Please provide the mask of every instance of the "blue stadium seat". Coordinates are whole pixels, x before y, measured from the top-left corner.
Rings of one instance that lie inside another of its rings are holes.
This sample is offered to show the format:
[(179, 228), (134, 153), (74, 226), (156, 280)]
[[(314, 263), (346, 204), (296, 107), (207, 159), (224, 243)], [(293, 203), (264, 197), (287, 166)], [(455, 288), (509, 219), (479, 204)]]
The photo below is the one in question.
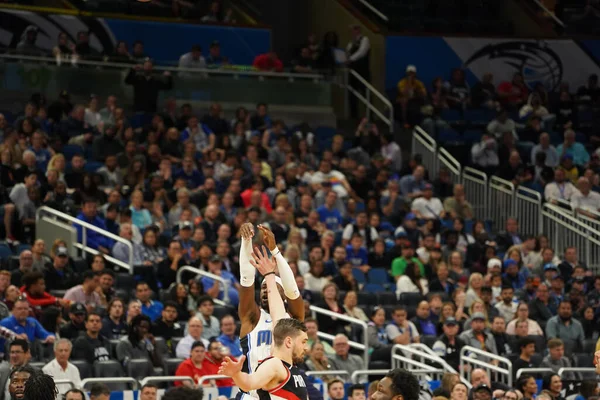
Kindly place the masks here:
[(16, 119), (16, 118), (15, 114), (10, 111), (6, 110), (5, 111), (1, 111), (1, 112), (4, 116), (8, 124), (12, 125)]
[(438, 134), (438, 141), (442, 143), (449, 142), (457, 142), (462, 140), (461, 136), (455, 130), (451, 129), (442, 129)]
[(365, 275), (360, 269), (356, 268), (353, 267), (352, 270), (353, 275), (357, 282), (363, 284), (367, 282), (366, 276)]
[(483, 136), (483, 131), (479, 130), (467, 130), (463, 133), (462, 137), (465, 142), (470, 143), (476, 143), (481, 141), (481, 137)]
[(143, 127), (146, 125), (150, 124), (152, 120), (152, 116), (153, 115), (149, 114), (138, 113), (133, 115), (130, 119), (130, 123), (133, 129), (135, 129)]
[(461, 114), (458, 110), (454, 109), (443, 109), (441, 112), (441, 118), (445, 121), (450, 123), (454, 122), (458, 122), (462, 120), (463, 118)]
[(87, 161), (85, 165), (85, 170), (92, 173), (96, 172), (96, 171), (104, 165), (103, 163), (94, 161)]
[(7, 259), (13, 256), (13, 252), (8, 244), (4, 243), (0, 243), (0, 259)]
[(364, 292), (365, 291), (376, 293), (385, 292), (386, 290), (384, 286), (379, 284), (367, 283), (363, 288)]
[(390, 282), (390, 277), (387, 269), (381, 268), (373, 268), (368, 271), (367, 278), (370, 284), (371, 283), (382, 284), (382, 285), (386, 284)]
[(321, 140), (332, 139), (334, 135), (335, 136), (336, 132), (336, 128), (324, 126), (320, 126), (316, 128), (315, 133), (317, 140)]
[(479, 124), (488, 124), (491, 120), (495, 118), (495, 111), (490, 109), (480, 108), (475, 109), (466, 109), (464, 112), (464, 119), (469, 122)]
[(17, 247), (16, 254), (18, 255), (25, 250), (31, 250), (31, 245), (27, 244), (21, 244)]
[(70, 145), (68, 144), (63, 146), (62, 151), (63, 155), (64, 155), (67, 162), (70, 162), (72, 158), (75, 154), (83, 154), (84, 150), (81, 146), (77, 145)]
[(584, 133), (580, 132), (576, 132), (576, 141), (580, 143), (584, 144), (588, 142), (588, 138)]

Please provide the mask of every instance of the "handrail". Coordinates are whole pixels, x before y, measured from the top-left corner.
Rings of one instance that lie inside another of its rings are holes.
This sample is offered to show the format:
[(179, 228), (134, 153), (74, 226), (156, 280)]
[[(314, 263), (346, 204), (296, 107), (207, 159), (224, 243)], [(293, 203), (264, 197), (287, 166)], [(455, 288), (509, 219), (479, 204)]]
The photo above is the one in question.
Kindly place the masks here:
[(596, 369), (595, 368), (587, 367), (566, 367), (564, 368), (560, 368), (557, 373), (562, 379), (562, 374), (566, 372), (591, 372), (595, 373)]
[[(512, 370), (512, 362), (507, 358), (470, 346), (465, 346), (460, 349), (460, 362), (462, 366), (465, 362), (465, 361), (482, 367), (491, 370), (507, 375), (507, 385), (512, 387), (512, 381), (513, 377)], [(501, 362), (507, 365), (507, 368), (502, 368), (497, 366), (472, 357), (466, 353), (471, 353)], [(465, 368), (462, 368), (460, 372), (462, 377), (466, 379), (466, 375), (469, 371)]]
[(553, 19), (556, 23), (562, 27), (565, 27), (565, 24), (557, 17), (556, 17), (555, 13), (549, 10), (543, 3), (538, 0), (533, 0), (534, 3)]
[(133, 385), (133, 389), (136, 390), (139, 386), (138, 381), (131, 377), (103, 377), (99, 378), (86, 378), (81, 381), (81, 387), (84, 388), (87, 384), (92, 383), (130, 383)]
[(148, 383), (157, 382), (169, 382), (184, 381), (188, 381), (192, 383), (192, 384), (196, 384), (192, 377), (188, 376), (149, 376), (139, 381), (139, 383), (142, 387)]
[(350, 373), (346, 370), (328, 370), (324, 371), (307, 371), (304, 373), (308, 376), (329, 375), (350, 375)]
[[(324, 76), (320, 74), (296, 73), (283, 72), (279, 73), (264, 71), (266, 72), (248, 70), (220, 69), (194, 68), (187, 68), (175, 66), (171, 67), (155, 65), (153, 69), (157, 71), (182, 72), (186, 72), (200, 74), (227, 75), (228, 76), (254, 76), (260, 78), (268, 77), (277, 78), (287, 78), (291, 80), (296, 79), (307, 79), (319, 81), (324, 79)], [(130, 69), (135, 65), (128, 63), (122, 63), (111, 61), (91, 61), (79, 58), (76, 62), (77, 65), (85, 65), (92, 66), (96, 68), (101, 67), (119, 68), (126, 69)], [(53, 57), (34, 56), (17, 54), (11, 54), (5, 53), (0, 55), (0, 59), (10, 59), (22, 61), (30, 61), (57, 64), (57, 59)]]
[(440, 147), (438, 151), (438, 155), (439, 159), (444, 161), (445, 166), (452, 172), (460, 177), (462, 167), (458, 160), (453, 156), (444, 148)]
[(97, 250), (90, 248), (86, 245), (86, 229), (88, 229), (101, 234), (106, 237), (118, 242), (123, 243), (128, 247), (129, 253), (129, 264), (125, 263), (110, 256), (106, 257), (110, 261), (116, 265), (128, 270), (133, 275), (133, 246), (131, 242), (119, 236), (113, 234), (107, 231), (67, 214), (46, 206), (42, 206), (36, 209), (36, 223), (40, 220), (42, 213), (47, 213), (59, 218), (64, 219), (74, 224), (78, 224), (83, 228), (82, 235), (82, 244), (76, 243), (75, 246), (85, 252), (94, 254), (98, 254)]
[(365, 0), (357, 0), (366, 7), (372, 12), (380, 18), (386, 22), (389, 22), (389, 18), (374, 6)]
[(516, 379), (520, 379), (518, 378), (523, 374), (529, 373), (548, 372), (555, 372), (550, 368), (543, 368), (539, 367), (541, 368), (522, 368), (516, 371)]
[(417, 134), (419, 135), (413, 134), (413, 139), (415, 139), (422, 143), (427, 149), (434, 153), (436, 152), (437, 148), (437, 144), (435, 140), (426, 132), (421, 128), (417, 125), (414, 130), (415, 133), (419, 133)]
[(515, 186), (513, 182), (497, 177), (499, 176), (492, 175), (490, 178), (489, 182), (490, 186), (491, 187), (497, 190), (503, 191), (505, 193), (510, 194), (514, 194)]
[[(418, 357), (427, 358), (434, 362), (440, 364), (448, 373), (458, 374), (458, 372), (451, 366), (441, 357), (430, 348), (426, 345), (422, 343), (412, 343), (414, 344), (404, 345), (397, 344), (392, 347), (392, 367), (396, 350), (400, 350), (403, 354), (408, 355), (407, 353), (411, 354)], [(465, 380), (465, 383), (469, 390), (471, 387), (471, 383)]]
[(75, 388), (75, 386), (74, 382), (68, 379), (55, 379), (54, 382), (57, 385), (62, 385), (67, 384), (71, 386), (71, 388)]
[(181, 278), (182, 274), (186, 271), (196, 273), (196, 274), (205, 276), (212, 279), (220, 282), (223, 286), (223, 290), (224, 294), (223, 297), (223, 301), (227, 304), (229, 301), (229, 293), (228, 295), (229, 283), (225, 279), (219, 276), (197, 268), (187, 265), (178, 269), (176, 275), (176, 282), (181, 284)]
[(314, 317), (316, 318), (316, 313), (321, 314), (336, 318), (340, 320), (345, 321), (359, 325), (363, 328), (363, 342), (364, 346), (363, 355), (364, 365), (367, 366), (369, 361), (369, 356), (368, 333), (368, 327), (367, 323), (359, 319), (351, 317), (331, 311), (326, 309), (311, 305), (310, 309)]
[(200, 377), (198, 381), (198, 386), (201, 387), (204, 383), (205, 382), (209, 380), (214, 380), (231, 379), (231, 377), (224, 375), (207, 375)]
[[(390, 370), (386, 369), (374, 369), (372, 370), (358, 370), (354, 371), (351, 375), (351, 379), (352, 383), (359, 383), (358, 376), (374, 374), (383, 375), (387, 374)], [(412, 370), (411, 373), (413, 372)]]
[(482, 182), (479, 183), (487, 183), (487, 178), (488, 180), (487, 174), (482, 171), (473, 168), (468, 166), (465, 166), (463, 170), (463, 176), (466, 172), (469, 176), (469, 178), (474, 179), (478, 179)]
[[(363, 344), (349, 340), (349, 346), (356, 349), (363, 351), (365, 350), (365, 348), (364, 344)], [(335, 336), (327, 333), (318, 331), (317, 334), (318, 337), (323, 338), (327, 340), (332, 341), (334, 340)]]
[[(346, 88), (355, 96), (363, 102), (367, 109), (367, 119), (370, 119), (370, 111), (374, 113), (388, 126), (391, 133), (394, 131), (394, 109), (392, 103), (372, 85), (353, 69), (348, 69), (347, 72), (348, 73), (359, 82), (365, 86), (366, 90), (366, 97), (364, 96), (358, 91), (350, 86), (346, 78)], [(389, 117), (385, 115), (372, 104), (370, 100), (370, 94), (373, 93), (387, 108), (389, 112)]]
[[(600, 230), (598, 230), (581, 221), (574, 216), (566, 213), (564, 209), (555, 205), (548, 203), (544, 203), (541, 211), (550, 217), (556, 217), (550, 214), (547, 210), (549, 210), (557, 214), (561, 217), (568, 221), (573, 223), (579, 227), (579, 228), (595, 235), (595, 237), (600, 238)], [(595, 238), (587, 238), (593, 240)], [(600, 242), (596, 241), (599, 245)]]

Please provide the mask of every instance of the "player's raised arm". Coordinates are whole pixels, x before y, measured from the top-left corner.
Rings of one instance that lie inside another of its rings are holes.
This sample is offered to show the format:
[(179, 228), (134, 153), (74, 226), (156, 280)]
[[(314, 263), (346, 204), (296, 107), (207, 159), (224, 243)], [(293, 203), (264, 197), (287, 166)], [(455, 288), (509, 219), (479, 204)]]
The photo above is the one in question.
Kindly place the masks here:
[(250, 262), (263, 276), (266, 282), (269, 308), (269, 311), (273, 321), (274, 327), (279, 320), (286, 317), (285, 305), (277, 284), (275, 270), (276, 266), (275, 259), (269, 258), (265, 247), (263, 245), (262, 250), (257, 247), (254, 249), (253, 258)]
[(220, 367), (218, 373), (231, 377), (239, 388), (246, 392), (262, 389), (267, 390), (287, 377), (287, 372), (281, 361), (276, 358), (272, 358), (264, 362), (256, 371), (251, 374), (241, 372), (245, 356), (241, 356), (238, 361), (234, 361), (226, 356)]
[(240, 335), (242, 337), (251, 331), (258, 321), (260, 313), (259, 307), (255, 300), (255, 291), (254, 287), (256, 271), (250, 262), (252, 251), (252, 239), (254, 235), (254, 226), (250, 223), (245, 223), (240, 227), (241, 240), (240, 255), (239, 259), (240, 267), (240, 282), (238, 314), (239, 314), (242, 324)]
[(278, 248), (273, 234), (270, 229), (260, 224), (258, 228), (263, 235), (263, 239), (264, 243), (269, 249), (276, 261), (279, 274), (285, 294), (288, 299), (288, 308), (290, 315), (300, 321), (304, 321), (305, 315), (304, 301), (300, 295), (300, 292), (296, 283), (295, 276), (288, 263), (283, 256)]

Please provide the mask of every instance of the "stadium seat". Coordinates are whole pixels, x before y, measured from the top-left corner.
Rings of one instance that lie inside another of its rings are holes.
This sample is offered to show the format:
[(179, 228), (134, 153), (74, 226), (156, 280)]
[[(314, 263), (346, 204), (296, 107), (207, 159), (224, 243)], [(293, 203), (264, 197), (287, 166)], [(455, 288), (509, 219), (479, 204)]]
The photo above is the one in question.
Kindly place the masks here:
[(99, 162), (91, 161), (87, 161), (84, 167), (87, 172), (94, 173), (104, 165), (103, 163)]
[(540, 335), (530, 335), (529, 337), (533, 339), (535, 343), (536, 352), (540, 353), (544, 352), (547, 346), (545, 337)]
[(75, 154), (83, 154), (84, 150), (81, 146), (77, 145), (71, 145), (67, 144), (62, 147), (62, 152), (67, 162), (70, 162), (72, 158)]
[(11, 255), (10, 257), (6, 259), (4, 258), (1, 259), (6, 262), (6, 266), (9, 271), (16, 270), (19, 266), (19, 256), (15, 255)]
[(110, 350), (109, 348), (109, 350), (111, 354), (111, 357), (116, 358), (116, 349), (118, 344), (120, 340), (118, 339), (109, 339)]
[(426, 345), (430, 348), (432, 348), (437, 339), (437, 336), (433, 335), (421, 335), (420, 339), (421, 343), (425, 344)]
[(316, 304), (322, 301), (322, 296), (321, 292), (317, 291), (311, 291), (312, 300), (312, 304)]
[(92, 367), (87, 361), (83, 360), (74, 360), (72, 359), (68, 361), (71, 362), (79, 371), (81, 379), (84, 379), (92, 377)]
[(465, 142), (470, 143), (475, 143), (480, 142), (483, 135), (483, 131), (479, 130), (467, 130), (463, 133), (462, 137)]
[(460, 122), (463, 118), (461, 112), (455, 109), (442, 109), (441, 114), (441, 118), (445, 121), (449, 123)]
[(162, 354), (163, 358), (169, 356), (169, 348), (164, 338), (160, 337), (155, 337), (155, 346), (159, 351)]
[(170, 376), (174, 376), (176, 371), (178, 367), (184, 360), (185, 359), (177, 358), (165, 358), (163, 361), (163, 366), (165, 373), (165, 375)]
[(148, 376), (148, 372), (153, 370), (152, 363), (147, 359), (130, 359), (127, 365), (127, 376), (130, 376), (137, 380), (143, 379)]
[(363, 271), (355, 267), (352, 268), (352, 273), (354, 277), (358, 283), (363, 284), (367, 282), (366, 276), (365, 275)]
[(399, 297), (399, 303), (405, 305), (412, 305), (417, 306), (421, 301), (425, 299), (425, 297), (419, 293), (401, 293)]
[(57, 289), (55, 290), (51, 290), (50, 293), (53, 296), (61, 298), (65, 296), (66, 290), (61, 290)]
[(219, 305), (215, 305), (213, 314), (216, 318), (220, 320), (223, 317), (227, 315), (231, 315), (235, 313), (235, 309), (232, 307), (228, 305), (223, 306)]
[(135, 286), (135, 279), (133, 275), (128, 273), (117, 273), (115, 276), (115, 287), (117, 288), (130, 289)]
[(387, 291), (386, 290), (385, 287), (379, 284), (375, 284), (369, 283), (363, 287), (363, 290), (376, 293), (383, 292)]
[(377, 304), (396, 304), (398, 300), (398, 299), (395, 292), (379, 292), (381, 293), (377, 293)]
[(8, 244), (4, 243), (0, 243), (0, 259), (6, 259), (12, 256), (13, 256), (13, 252)]
[(388, 270), (383, 268), (373, 268), (368, 271), (367, 278), (369, 283), (375, 283), (384, 285), (389, 283), (390, 281), (390, 276)]
[(595, 352), (596, 343), (597, 341), (593, 339), (584, 339), (583, 346), (583, 353), (587, 353), (591, 354), (594, 352)]
[(440, 143), (455, 142), (460, 142), (462, 139), (460, 135), (455, 130), (451, 129), (442, 129), (438, 134), (438, 140)]
[(78, 273), (82, 273), (90, 269), (90, 266), (85, 258), (74, 258), (72, 259), (73, 263), (73, 267), (74, 271)]
[(172, 338), (171, 339), (171, 348), (173, 349), (173, 353), (174, 352), (179, 342), (181, 341), (182, 337), (174, 337)]
[(357, 295), (358, 295), (358, 304), (361, 305), (374, 305), (378, 304), (377, 301), (377, 296), (373, 293), (368, 292), (364, 291), (359, 291)]
[(41, 370), (46, 364), (46, 362), (42, 361), (33, 361), (35, 362), (30, 362), (27, 364), (37, 370)]
[(98, 361), (94, 362), (93, 367), (93, 371), (94, 377), (120, 377), (124, 376), (124, 371), (120, 364), (115, 360), (106, 360), (104, 361)]
[(592, 352), (588, 353), (578, 353), (574, 354), (575, 362), (576, 362), (576, 366), (580, 368), (590, 368), (594, 366), (594, 354), (595, 353)]
[(19, 245), (16, 250), (16, 254), (18, 255), (25, 250), (31, 250), (31, 245), (27, 244), (19, 244)]

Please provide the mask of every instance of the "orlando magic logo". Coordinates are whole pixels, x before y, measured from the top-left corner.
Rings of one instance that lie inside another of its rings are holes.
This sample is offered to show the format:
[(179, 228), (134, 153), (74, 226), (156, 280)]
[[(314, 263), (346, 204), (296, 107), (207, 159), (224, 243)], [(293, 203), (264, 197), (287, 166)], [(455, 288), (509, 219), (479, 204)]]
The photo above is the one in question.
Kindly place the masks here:
[(548, 91), (553, 91), (557, 89), (562, 81), (563, 73), (563, 65), (559, 55), (542, 41), (538, 42), (534, 41), (509, 41), (500, 43), (486, 45), (472, 54), (466, 61), (464, 65), (467, 67), (480, 61), (488, 63), (501, 63), (504, 68), (509, 67), (522, 74), (526, 83), (529, 88), (533, 89), (537, 83), (542, 83)]

